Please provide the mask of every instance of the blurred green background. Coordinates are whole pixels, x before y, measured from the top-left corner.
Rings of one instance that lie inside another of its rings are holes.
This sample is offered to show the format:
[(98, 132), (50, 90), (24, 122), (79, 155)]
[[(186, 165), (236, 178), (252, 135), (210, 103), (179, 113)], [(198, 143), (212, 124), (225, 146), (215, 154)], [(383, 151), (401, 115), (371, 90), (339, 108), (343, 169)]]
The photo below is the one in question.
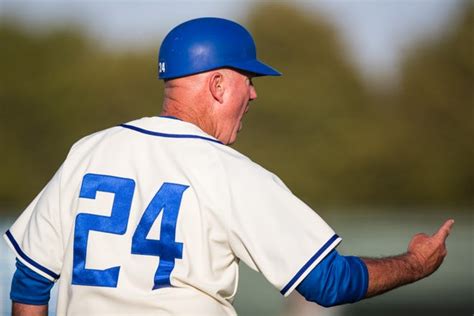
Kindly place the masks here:
[[(457, 221), (453, 238), (454, 257), (460, 262), (449, 262), (451, 270), (444, 270), (441, 281), (423, 281), (424, 287), (415, 285), (386, 296), (344, 308), (326, 309), (320, 315), (367, 315), (388, 308), (395, 315), (421, 309), (416, 314), (442, 315), (472, 313), (473, 257), (472, 213), (474, 208), (474, 94), (473, 85), (474, 63), (474, 1), (459, 2), (461, 14), (436, 35), (413, 44), (402, 57), (396, 79), (379, 85), (365, 79), (350, 60), (337, 29), (329, 20), (287, 3), (258, 2), (243, 23), (253, 34), (257, 44), (259, 57), (284, 73), (282, 78), (258, 78), (254, 81), (259, 97), (251, 106), (235, 148), (281, 177), (294, 193), (318, 211), (345, 239), (340, 250), (348, 254), (387, 255), (403, 252), (411, 235), (421, 231), (433, 232), (445, 218), (454, 217)], [(64, 159), (72, 143), (89, 133), (141, 117), (159, 115), (163, 84), (156, 79), (156, 48), (140, 50), (109, 50), (76, 26), (64, 24), (40, 33), (31, 32), (14, 19), (5, 17), (0, 22), (0, 147), (2, 151), (0, 167), (0, 215), (9, 223), (43, 187)], [(242, 289), (235, 303), (241, 315), (297, 314), (291, 307), (306, 305), (295, 298), (283, 300), (277, 292), (243, 267)]]

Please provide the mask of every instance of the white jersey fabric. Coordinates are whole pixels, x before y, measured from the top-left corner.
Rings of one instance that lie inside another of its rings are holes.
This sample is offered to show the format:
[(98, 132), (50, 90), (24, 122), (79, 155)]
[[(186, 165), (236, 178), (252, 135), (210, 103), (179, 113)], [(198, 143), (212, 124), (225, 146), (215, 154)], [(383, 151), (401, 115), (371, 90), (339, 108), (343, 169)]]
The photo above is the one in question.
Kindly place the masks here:
[(167, 117), (148, 117), (98, 132), (82, 139), (73, 145), (64, 163), (51, 180), (21, 215), (4, 237), (22, 263), (50, 280), (59, 280), (57, 315), (235, 315), (232, 303), (237, 290), (239, 260), (258, 271), (286, 297), (304, 278), (341, 240), (317, 214), (289, 191), (279, 178), (190, 123)]

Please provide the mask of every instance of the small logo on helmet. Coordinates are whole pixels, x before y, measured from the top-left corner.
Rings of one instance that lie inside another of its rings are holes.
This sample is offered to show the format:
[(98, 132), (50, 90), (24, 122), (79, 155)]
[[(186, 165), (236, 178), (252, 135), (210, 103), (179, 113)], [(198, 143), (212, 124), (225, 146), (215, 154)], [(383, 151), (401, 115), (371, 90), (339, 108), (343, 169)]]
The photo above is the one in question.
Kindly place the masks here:
[(164, 73), (166, 70), (165, 66), (165, 62), (160, 62), (158, 63), (159, 67), (159, 73)]

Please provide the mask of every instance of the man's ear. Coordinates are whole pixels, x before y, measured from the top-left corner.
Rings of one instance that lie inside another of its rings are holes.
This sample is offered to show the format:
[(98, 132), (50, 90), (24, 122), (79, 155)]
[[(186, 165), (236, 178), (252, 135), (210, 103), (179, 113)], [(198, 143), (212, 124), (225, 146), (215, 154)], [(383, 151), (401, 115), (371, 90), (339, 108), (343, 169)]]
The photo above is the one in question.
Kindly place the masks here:
[(224, 79), (224, 77), (223, 73), (219, 71), (216, 71), (211, 74), (209, 82), (209, 89), (214, 99), (220, 103), (224, 103), (224, 91), (225, 91), (223, 83)]

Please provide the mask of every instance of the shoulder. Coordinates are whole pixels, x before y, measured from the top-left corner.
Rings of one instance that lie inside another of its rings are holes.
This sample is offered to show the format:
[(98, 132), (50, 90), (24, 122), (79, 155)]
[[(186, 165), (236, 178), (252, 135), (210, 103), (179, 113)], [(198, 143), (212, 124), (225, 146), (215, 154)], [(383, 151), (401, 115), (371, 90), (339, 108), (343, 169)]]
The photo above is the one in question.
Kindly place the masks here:
[(72, 154), (79, 154), (92, 151), (98, 148), (98, 144), (107, 143), (107, 146), (112, 147), (116, 146), (121, 147), (125, 146), (127, 142), (131, 139), (129, 135), (134, 135), (134, 133), (130, 133), (129, 129), (124, 128), (124, 126), (133, 126), (142, 124), (145, 124), (150, 121), (151, 117), (146, 117), (138, 119), (123, 124), (119, 124), (105, 129), (94, 132), (79, 139), (71, 146), (68, 156)]
[(220, 160), (230, 182), (231, 183), (238, 186), (246, 186), (249, 188), (253, 188), (257, 189), (260, 185), (268, 185), (266, 184), (276, 185), (288, 191), (289, 190), (280, 178), (275, 174), (259, 164), (253, 161), (245, 155), (228, 146), (222, 146), (218, 147), (215, 147), (217, 152), (219, 152)]
[(114, 126), (103, 130), (94, 132), (79, 139), (70, 147), (69, 155), (76, 152), (92, 148), (100, 142), (111, 135), (120, 131), (122, 129), (118, 126)]

